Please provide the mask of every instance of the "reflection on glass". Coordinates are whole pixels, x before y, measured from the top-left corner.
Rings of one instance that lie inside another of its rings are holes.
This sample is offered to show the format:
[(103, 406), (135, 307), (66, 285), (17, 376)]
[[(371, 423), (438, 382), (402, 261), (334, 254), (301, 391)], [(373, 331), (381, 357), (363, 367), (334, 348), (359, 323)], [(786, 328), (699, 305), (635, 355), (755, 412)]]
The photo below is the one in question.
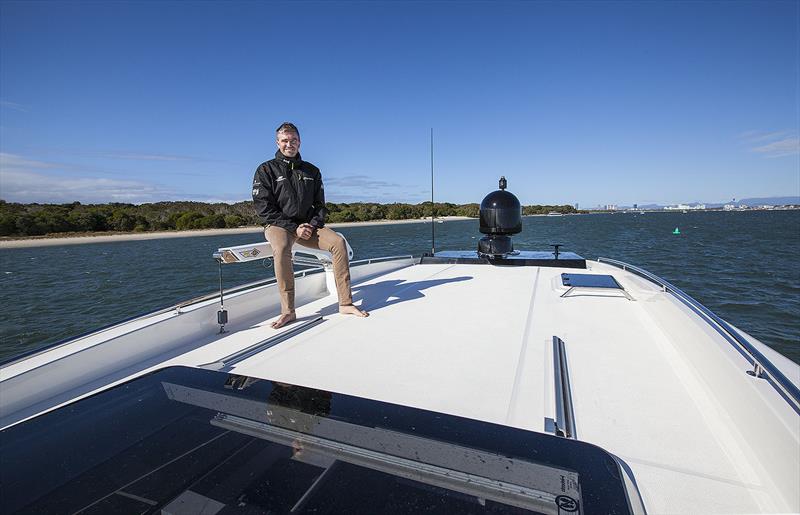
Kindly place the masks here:
[(629, 511), (618, 468), (608, 454), (595, 447), (565, 439), (291, 385), (208, 371), (175, 367), (154, 373), (3, 431), (0, 440), (0, 491), (5, 513), (379, 513), (625, 513)]

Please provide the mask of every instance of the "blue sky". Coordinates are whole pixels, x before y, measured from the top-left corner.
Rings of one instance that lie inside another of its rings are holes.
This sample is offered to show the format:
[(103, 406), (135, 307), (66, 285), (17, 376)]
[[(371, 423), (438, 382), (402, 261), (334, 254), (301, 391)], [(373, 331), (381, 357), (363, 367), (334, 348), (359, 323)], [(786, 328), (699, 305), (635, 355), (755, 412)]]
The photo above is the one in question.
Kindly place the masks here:
[(429, 133), (435, 129), (436, 200), (478, 203), (503, 174), (523, 204), (631, 204), (728, 201), (732, 198), (800, 195), (800, 41), (800, 2), (290, 2), (12, 2), (0, 1), (0, 199), (27, 202), (148, 202), (162, 200), (236, 201), (248, 199), (254, 168), (274, 154), (274, 128), (286, 119), (300, 126), (303, 156), (323, 169), (328, 201), (422, 202), (430, 197)]

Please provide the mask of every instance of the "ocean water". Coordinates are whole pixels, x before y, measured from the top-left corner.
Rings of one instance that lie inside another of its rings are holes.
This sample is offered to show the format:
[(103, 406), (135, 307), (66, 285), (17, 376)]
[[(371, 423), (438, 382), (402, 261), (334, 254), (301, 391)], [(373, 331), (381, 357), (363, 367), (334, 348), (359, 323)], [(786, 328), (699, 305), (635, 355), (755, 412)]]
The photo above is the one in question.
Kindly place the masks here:
[[(754, 212), (713, 212), (622, 214), (524, 218), (523, 232), (513, 238), (517, 249), (546, 250), (551, 243), (563, 243), (562, 251), (573, 251), (586, 258), (609, 257), (640, 266), (676, 285), (728, 321), (800, 364), (800, 211), (762, 211)], [(259, 233), (0, 250), (0, 300), (3, 312), (0, 330), (0, 360), (121, 320), (218, 290), (218, 268), (211, 255), (218, 247), (250, 243), (260, 238)], [(430, 250), (431, 225), (421, 223), (340, 228), (354, 249), (356, 259), (394, 255), (418, 255)], [(477, 219), (436, 224), (436, 250), (475, 249), (479, 238)], [(224, 285), (229, 287), (273, 276), (273, 269), (260, 261), (224, 267)], [(677, 226), (682, 234), (671, 234)]]

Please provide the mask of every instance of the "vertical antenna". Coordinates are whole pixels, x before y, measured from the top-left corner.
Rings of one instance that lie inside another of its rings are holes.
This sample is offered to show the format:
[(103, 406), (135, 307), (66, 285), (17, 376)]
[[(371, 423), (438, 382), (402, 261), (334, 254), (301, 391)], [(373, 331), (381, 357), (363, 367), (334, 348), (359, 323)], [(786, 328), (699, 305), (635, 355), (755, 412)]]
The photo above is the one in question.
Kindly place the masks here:
[(431, 128), (431, 140), (430, 144), (431, 160), (431, 218), (432, 240), (432, 255), (435, 255), (435, 229), (434, 206), (434, 149), (433, 128)]

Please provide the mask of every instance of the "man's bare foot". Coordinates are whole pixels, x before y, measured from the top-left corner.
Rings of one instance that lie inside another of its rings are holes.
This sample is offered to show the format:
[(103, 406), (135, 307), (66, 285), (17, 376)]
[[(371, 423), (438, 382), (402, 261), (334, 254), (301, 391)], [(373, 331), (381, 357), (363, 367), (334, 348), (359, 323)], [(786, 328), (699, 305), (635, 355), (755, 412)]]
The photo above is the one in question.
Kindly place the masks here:
[(296, 315), (295, 312), (285, 314), (281, 314), (278, 319), (271, 323), (271, 327), (275, 329), (282, 327), (296, 319)]
[(358, 317), (366, 317), (370, 314), (366, 311), (358, 309), (355, 305), (351, 304), (347, 305), (339, 305), (339, 314), (350, 314), (354, 315)]

